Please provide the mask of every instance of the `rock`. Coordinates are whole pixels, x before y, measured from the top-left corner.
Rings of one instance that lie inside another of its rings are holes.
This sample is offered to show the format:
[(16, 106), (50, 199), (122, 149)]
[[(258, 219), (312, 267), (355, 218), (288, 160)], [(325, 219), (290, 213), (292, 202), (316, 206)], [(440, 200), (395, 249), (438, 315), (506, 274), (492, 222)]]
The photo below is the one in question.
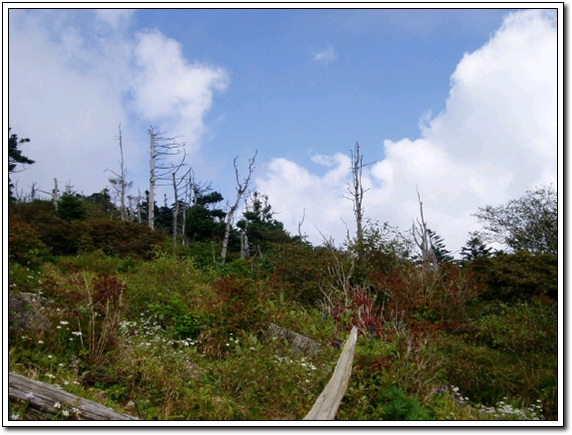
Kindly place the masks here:
[(306, 356), (313, 357), (317, 355), (320, 347), (319, 343), (303, 335), (271, 323), (268, 329), (268, 334), (274, 339), (285, 339), (289, 344), (290, 350), (295, 353), (301, 353)]
[(13, 330), (18, 332), (31, 331), (35, 332), (40, 331), (44, 331), (51, 327), (51, 323), (47, 317), (40, 312), (39, 306), (41, 306), (42, 300), (46, 302), (45, 298), (41, 298), (37, 294), (25, 292), (19, 293), (9, 293), (9, 325)]

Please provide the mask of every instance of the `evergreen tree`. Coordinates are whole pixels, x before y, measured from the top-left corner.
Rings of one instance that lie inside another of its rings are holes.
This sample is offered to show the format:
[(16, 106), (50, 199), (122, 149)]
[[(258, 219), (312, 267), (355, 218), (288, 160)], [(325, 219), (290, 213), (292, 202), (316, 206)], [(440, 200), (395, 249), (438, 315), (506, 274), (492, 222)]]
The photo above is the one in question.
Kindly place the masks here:
[(442, 263), (449, 262), (453, 261), (453, 257), (450, 250), (446, 249), (446, 247), (443, 238), (430, 229), (428, 229), (429, 242), (432, 250), (434, 253), (438, 263)]
[(237, 224), (243, 235), (244, 253), (249, 255), (262, 249), (268, 243), (283, 243), (291, 240), (282, 223), (273, 218), (274, 214), (267, 195), (263, 195), (256, 191), (252, 195), (241, 220)]
[(187, 210), (186, 223), (186, 233), (191, 242), (208, 241), (221, 240), (224, 235), (225, 227), (224, 220), (226, 213), (221, 209), (214, 206), (223, 200), (223, 196), (218, 192), (214, 191), (209, 193), (203, 192), (197, 192), (194, 199), (194, 205)]
[(18, 139), (18, 136), (15, 134), (10, 135), (11, 130), (9, 127), (8, 154), (8, 168), (9, 176), (8, 195), (10, 203), (15, 201), (13, 194), (14, 186), (10, 178), (11, 174), (16, 173), (21, 171), (16, 169), (18, 165), (29, 165), (35, 163), (34, 161), (23, 155), (21, 151), (18, 147), (22, 144), (30, 142), (29, 138)]
[(461, 262), (464, 263), (470, 262), (476, 260), (477, 258), (490, 257), (492, 249), (487, 247), (485, 243), (483, 242), (479, 233), (477, 232), (472, 232), (469, 239), (466, 244), (461, 250)]
[(61, 220), (70, 221), (78, 219), (85, 219), (88, 213), (88, 209), (81, 195), (73, 191), (71, 186), (67, 186), (65, 191), (61, 196), (58, 202), (57, 215)]

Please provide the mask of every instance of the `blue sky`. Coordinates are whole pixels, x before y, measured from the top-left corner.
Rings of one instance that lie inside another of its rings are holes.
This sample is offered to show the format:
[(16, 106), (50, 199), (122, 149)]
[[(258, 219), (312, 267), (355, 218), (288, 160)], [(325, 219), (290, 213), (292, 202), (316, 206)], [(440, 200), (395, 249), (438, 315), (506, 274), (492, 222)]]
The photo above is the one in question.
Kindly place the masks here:
[(496, 9), (447, 9), (201, 10), (137, 9), (133, 10), (11, 10), (9, 14), (9, 123), (14, 133), (32, 140), (22, 151), (37, 163), (17, 176), (18, 188), (25, 192), (34, 181), (45, 191), (51, 190), (55, 177), (87, 195), (105, 188), (110, 174), (105, 168), (118, 169), (117, 126), (122, 125), (128, 178), (134, 181), (133, 195), (148, 188), (148, 125), (153, 125), (170, 135), (184, 135), (189, 161), (199, 180), (209, 183), (232, 203), (234, 199), (233, 158), (238, 155), (240, 168), (244, 173), (247, 159), (259, 150), (252, 187), (268, 194), (277, 216), (294, 235), (299, 221), (305, 216), (302, 232), (318, 244), (323, 233), (341, 242), (352, 225), (352, 204), (343, 198), (350, 173), (348, 155), (356, 140), (360, 143), (365, 162), (373, 162), (364, 173), (366, 216), (408, 230), (418, 211), (416, 187), (422, 195), (429, 226), (442, 235), (450, 249), (458, 250), (478, 226), (470, 214), (485, 204), (497, 204), (519, 196), (537, 184), (557, 183), (557, 47), (556, 12)]

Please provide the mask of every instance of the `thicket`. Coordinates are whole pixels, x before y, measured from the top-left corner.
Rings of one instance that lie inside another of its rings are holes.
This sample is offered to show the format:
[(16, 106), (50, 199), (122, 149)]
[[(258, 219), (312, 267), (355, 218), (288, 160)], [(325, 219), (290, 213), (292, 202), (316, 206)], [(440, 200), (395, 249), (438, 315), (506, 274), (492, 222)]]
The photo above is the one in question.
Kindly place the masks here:
[[(225, 262), (220, 261), (217, 240), (206, 237), (173, 250), (168, 233), (133, 222), (121, 221), (111, 212), (73, 195), (67, 200), (81, 212), (70, 215), (56, 212), (51, 201), (15, 202), (9, 208), (9, 293), (32, 292), (51, 325), (50, 329), (22, 331), (13, 327), (16, 313), (10, 313), (9, 369), (52, 384), (144, 419), (199, 420), (238, 419), (254, 420), (302, 419), (327, 383), (351, 326), (357, 326), (360, 332), (350, 384), (337, 418), (359, 420), (465, 420), (558, 419), (558, 354), (557, 257), (551, 254), (519, 252), (477, 255), (458, 262), (445, 255), (435, 268), (416, 261), (409, 239), (390, 226), (367, 223), (360, 243), (350, 240), (341, 248), (327, 243), (317, 248), (297, 238), (286, 237), (279, 223), (254, 210), (243, 224), (256, 230), (251, 255), (241, 259), (240, 239), (236, 239)], [(266, 331), (271, 322), (313, 338), (321, 345), (318, 355), (311, 357), (289, 353), (283, 343), (270, 340)], [(11, 417), (26, 419), (26, 403), (10, 403)], [(62, 414), (57, 418), (78, 418)]]

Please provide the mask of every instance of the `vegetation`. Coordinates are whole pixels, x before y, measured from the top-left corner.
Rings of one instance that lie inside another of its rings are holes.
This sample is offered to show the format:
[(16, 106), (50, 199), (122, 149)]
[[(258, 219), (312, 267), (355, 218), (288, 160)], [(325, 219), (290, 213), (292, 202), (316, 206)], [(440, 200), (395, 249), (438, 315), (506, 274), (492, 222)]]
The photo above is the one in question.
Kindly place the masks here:
[[(106, 191), (85, 197), (68, 188), (55, 205), (52, 200), (15, 201), (9, 205), (9, 295), (32, 294), (50, 327), (20, 329), (16, 324), (16, 311), (9, 312), (9, 370), (48, 383), (145, 420), (256, 420), (303, 419), (328, 381), (351, 328), (356, 325), (360, 331), (350, 384), (336, 418), (348, 420), (554, 420), (558, 418), (558, 314), (557, 260), (556, 253), (523, 249), (508, 253), (494, 252), (472, 233), (459, 261), (452, 257), (438, 234), (427, 232), (439, 266), (426, 264), (414, 250), (414, 240), (390, 226), (365, 221), (359, 239), (349, 239), (341, 249), (327, 243), (316, 248), (299, 237), (291, 237), (274, 217), (267, 196), (252, 193), (243, 216), (231, 230), (226, 261), (220, 256), (225, 227), (225, 212), (215, 207), (222, 199), (220, 193), (203, 189), (184, 210), (186, 230), (173, 248), (169, 219), (152, 230), (145, 219), (121, 220), (135, 211), (119, 213)], [(267, 329), (272, 322), (321, 343), (316, 357), (291, 353), (286, 345), (268, 338)], [(10, 403), (9, 412), (12, 419), (27, 419), (27, 401)], [(61, 412), (57, 419), (81, 419), (81, 415)]]

